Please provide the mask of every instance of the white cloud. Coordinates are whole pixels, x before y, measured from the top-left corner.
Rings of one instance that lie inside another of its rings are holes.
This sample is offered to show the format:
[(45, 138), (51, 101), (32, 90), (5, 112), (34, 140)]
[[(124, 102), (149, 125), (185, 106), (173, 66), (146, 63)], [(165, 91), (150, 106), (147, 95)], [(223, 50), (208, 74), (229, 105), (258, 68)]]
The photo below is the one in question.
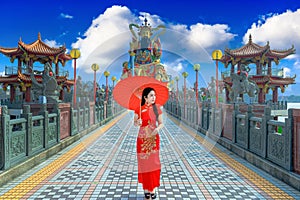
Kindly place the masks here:
[(172, 62), (166, 62), (162, 63), (165, 67), (166, 72), (173, 77), (175, 77), (182, 73), (184, 69), (183, 62), (185, 61), (181, 58), (177, 58), (179, 59), (176, 59)]
[(266, 16), (265, 21), (261, 22), (253, 23), (250, 29), (246, 33), (243, 38), (243, 42), (246, 43), (248, 42), (249, 36), (251, 33), (253, 42), (264, 45), (269, 41), (271, 48), (278, 49), (285, 49), (289, 48), (294, 44), (296, 48), (300, 46), (300, 23), (299, 25), (300, 17), (300, 9), (296, 10), (298, 11), (293, 12), (288, 9), (285, 13), (279, 14), (275, 14), (271, 16)]
[(68, 14), (60, 13), (60, 17), (67, 19), (73, 19), (73, 16), (72, 16)]
[(291, 77), (291, 69), (287, 68), (288, 67), (284, 67), (283, 70), (283, 76), (286, 77)]
[[(250, 29), (246, 33), (243, 38), (243, 42), (247, 43), (249, 39), (249, 36), (251, 33), (253, 42), (262, 45), (266, 45), (269, 40), (270, 49), (281, 50), (285, 50), (291, 48), (293, 44), (296, 50), (296, 54), (288, 56), (286, 59), (293, 64), (288, 66), (288, 67), (284, 73), (285, 75), (290, 76), (300, 73), (300, 67), (299, 60), (300, 56), (299, 52), (300, 48), (300, 9), (293, 12), (289, 10), (281, 14), (275, 13), (277, 14), (269, 14), (260, 18), (262, 19), (256, 23), (253, 23)], [(296, 81), (300, 79), (297, 76)], [(289, 69), (293, 69), (292, 71)]]
[(195, 42), (200, 44), (203, 48), (207, 49), (211, 49), (216, 46), (220, 47), (220, 45), (225, 44), (229, 41), (233, 39), (235, 35), (231, 33), (229, 33), (230, 29), (228, 26), (229, 25), (221, 24), (209, 25), (197, 23), (196, 25), (192, 25), (190, 28), (190, 33), (189, 33), (191, 40), (191, 42)]
[[(120, 58), (127, 57), (126, 59), (129, 59), (128, 50), (132, 35), (128, 26), (132, 23), (140, 25), (144, 22), (144, 16), (146, 16), (152, 28), (156, 28), (157, 26), (162, 24), (166, 26), (166, 33), (160, 36), (163, 51), (169, 52), (171, 54), (175, 55), (179, 58), (187, 60), (191, 63), (206, 62), (211, 62), (210, 55), (213, 48), (217, 47), (219, 48), (228, 44), (229, 41), (233, 39), (235, 35), (229, 32), (229, 27), (223, 24), (207, 25), (198, 23), (189, 27), (183, 24), (170, 24), (163, 21), (158, 15), (152, 15), (141, 11), (138, 17), (125, 6), (112, 6), (93, 20), (91, 25), (86, 31), (81, 38), (78, 38), (77, 42), (72, 44), (72, 48), (79, 48), (81, 52), (81, 56), (78, 60), (78, 66), (87, 73), (92, 73), (90, 66), (94, 63), (98, 63), (100, 66), (100, 72)], [(176, 67), (180, 68), (179, 62)]]
[(51, 47), (57, 48), (63, 46), (59, 44), (54, 40), (47, 40), (47, 39), (43, 42), (46, 44)]

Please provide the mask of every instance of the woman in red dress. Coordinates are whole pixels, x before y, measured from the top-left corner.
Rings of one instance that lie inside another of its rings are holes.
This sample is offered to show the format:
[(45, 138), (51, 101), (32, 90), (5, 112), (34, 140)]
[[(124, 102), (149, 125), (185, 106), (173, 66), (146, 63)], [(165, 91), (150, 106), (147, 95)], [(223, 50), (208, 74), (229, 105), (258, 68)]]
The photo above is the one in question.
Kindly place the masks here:
[(142, 96), (141, 107), (135, 111), (134, 121), (134, 125), (140, 127), (137, 139), (137, 150), (138, 172), (138, 182), (142, 184), (144, 191), (146, 199), (156, 199), (156, 194), (155, 189), (160, 186), (160, 178), (161, 166), (159, 154), (160, 145), (160, 141), (158, 131), (163, 127), (162, 120), (162, 111), (160, 110), (160, 106), (155, 104), (156, 96), (156, 91), (152, 88), (148, 87), (143, 90)]

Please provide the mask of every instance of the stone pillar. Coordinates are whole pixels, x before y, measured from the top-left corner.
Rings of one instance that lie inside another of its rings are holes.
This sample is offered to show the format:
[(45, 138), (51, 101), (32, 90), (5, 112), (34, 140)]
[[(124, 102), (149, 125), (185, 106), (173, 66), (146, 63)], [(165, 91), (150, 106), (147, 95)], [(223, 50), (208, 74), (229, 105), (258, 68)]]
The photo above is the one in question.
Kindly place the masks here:
[(27, 156), (31, 156), (32, 154), (32, 146), (33, 142), (32, 133), (32, 113), (30, 113), (30, 106), (28, 105), (24, 105), (23, 108), (23, 114), (21, 114), (21, 118), (25, 118), (26, 120), (26, 132), (27, 146), (26, 153), (27, 151)]
[(105, 120), (107, 117), (107, 101), (104, 101), (104, 116), (103, 116)]
[(60, 113), (60, 117), (59, 115), (58, 118), (60, 122), (60, 138), (61, 140), (70, 136), (71, 134), (71, 116), (72, 116), (71, 112), (71, 108), (70, 104), (65, 103), (61, 103), (57, 106), (59, 106)]
[(232, 104), (222, 104), (222, 132), (221, 136), (226, 138), (230, 140), (232, 140), (233, 136), (233, 119), (234, 105)]
[[(56, 133), (57, 143), (59, 143), (61, 139), (61, 130), (60, 132), (61, 126), (60, 120), (61, 118), (61, 112), (59, 106), (59, 105), (57, 102), (55, 105), (54, 103), (53, 113), (54, 111), (57, 115), (56, 120), (57, 127), (56, 125)], [(68, 136), (70, 136), (70, 133), (68, 133)]]
[(44, 146), (47, 150), (49, 147), (48, 139), (49, 125), (49, 118), (47, 108), (47, 104), (41, 104), (41, 109), (39, 113), (39, 115), (43, 115), (44, 119), (43, 118), (44, 128), (43, 132), (44, 140)]
[[(3, 170), (10, 168), (11, 164), (10, 157), (10, 142), (9, 125), (10, 117), (8, 114), (8, 110), (6, 106), (3, 106), (1, 109), (1, 116), (0, 114), (1, 120), (0, 118), (2, 125), (2, 131), (1, 135), (2, 137), (1, 142), (3, 147), (2, 147), (0, 155), (1, 155), (1, 157), (0, 161), (2, 162), (0, 166)], [(3, 152), (2, 150), (3, 148)]]
[(300, 109), (292, 109), (292, 119), (293, 133), (292, 138), (293, 146), (292, 150), (293, 158), (292, 163), (293, 161), (293, 168), (296, 173), (300, 174)]

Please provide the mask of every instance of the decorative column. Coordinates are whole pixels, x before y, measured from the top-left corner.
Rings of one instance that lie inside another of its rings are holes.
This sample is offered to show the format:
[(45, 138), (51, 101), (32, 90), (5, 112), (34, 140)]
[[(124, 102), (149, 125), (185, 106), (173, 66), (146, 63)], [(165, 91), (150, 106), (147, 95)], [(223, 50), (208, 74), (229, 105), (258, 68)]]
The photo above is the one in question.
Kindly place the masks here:
[(73, 105), (75, 108), (76, 104), (76, 60), (80, 57), (80, 53), (81, 54), (79, 49), (77, 48), (75, 48), (71, 50), (70, 55), (74, 60), (74, 85), (73, 89), (74, 87), (73, 94)]
[(95, 63), (94, 64), (93, 63), (91, 67), (94, 72), (94, 95), (93, 93), (94, 98), (94, 102), (96, 102), (96, 71), (100, 70), (99, 69), (99, 65)]
[(196, 101), (197, 103), (199, 98), (198, 91), (198, 72), (200, 69), (200, 64), (195, 64), (193, 67), (196, 73), (196, 80), (195, 87), (196, 97)]
[(179, 90), (178, 85), (179, 77), (177, 76), (175, 77), (176, 83), (176, 113), (178, 116), (179, 113), (179, 109), (178, 111), (179, 107)]
[(212, 54), (212, 59), (216, 61), (216, 88), (215, 86), (216, 90), (216, 98), (215, 96), (216, 100), (215, 100), (216, 102), (216, 108), (218, 108), (218, 90), (219, 86), (218, 79), (218, 59), (219, 61), (222, 57), (222, 51), (220, 50), (214, 50)]
[(106, 94), (106, 101), (108, 101), (108, 77), (110, 74), (110, 72), (109, 71), (105, 71), (104, 74), (104, 75), (106, 78), (106, 92), (105, 90)]
[(184, 118), (186, 118), (186, 79), (188, 75), (188, 73), (187, 72), (183, 72), (182, 75), (184, 78)]

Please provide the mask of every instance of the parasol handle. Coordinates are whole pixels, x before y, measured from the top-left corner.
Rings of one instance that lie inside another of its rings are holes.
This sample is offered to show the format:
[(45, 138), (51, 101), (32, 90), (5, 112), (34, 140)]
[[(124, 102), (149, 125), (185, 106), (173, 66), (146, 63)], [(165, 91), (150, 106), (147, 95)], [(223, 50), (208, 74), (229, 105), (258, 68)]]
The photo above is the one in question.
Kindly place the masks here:
[(139, 110), (139, 117), (141, 120), (141, 105), (140, 103)]

